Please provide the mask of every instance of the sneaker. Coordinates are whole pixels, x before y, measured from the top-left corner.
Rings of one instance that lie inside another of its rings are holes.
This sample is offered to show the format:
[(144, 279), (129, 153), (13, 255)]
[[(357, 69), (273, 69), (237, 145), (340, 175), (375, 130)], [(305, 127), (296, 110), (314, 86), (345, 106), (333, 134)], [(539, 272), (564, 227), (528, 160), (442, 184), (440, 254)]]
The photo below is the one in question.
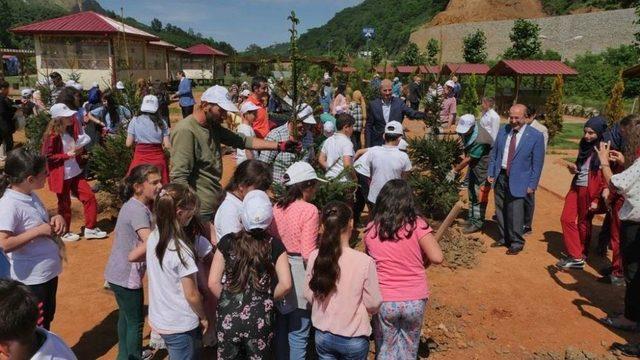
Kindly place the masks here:
[(107, 232), (103, 231), (98, 228), (93, 229), (85, 228), (84, 233), (85, 240), (86, 239), (102, 239), (107, 237)]
[(560, 260), (556, 265), (557, 267), (565, 269), (583, 269), (585, 265), (585, 261), (582, 259), (578, 259), (567, 258)]
[(80, 238), (80, 236), (79, 235), (74, 233), (69, 232), (61, 236), (61, 239), (66, 242), (74, 242), (79, 240)]
[(104, 289), (107, 290), (111, 290), (109, 282), (105, 280), (103, 286)]
[(144, 349), (142, 353), (142, 358), (143, 360), (147, 360), (152, 359), (155, 354), (155, 352), (151, 349)]
[(619, 277), (612, 274), (610, 274), (602, 277), (597, 280), (598, 282), (612, 285), (617, 286), (623, 286), (625, 285), (625, 281), (624, 277)]

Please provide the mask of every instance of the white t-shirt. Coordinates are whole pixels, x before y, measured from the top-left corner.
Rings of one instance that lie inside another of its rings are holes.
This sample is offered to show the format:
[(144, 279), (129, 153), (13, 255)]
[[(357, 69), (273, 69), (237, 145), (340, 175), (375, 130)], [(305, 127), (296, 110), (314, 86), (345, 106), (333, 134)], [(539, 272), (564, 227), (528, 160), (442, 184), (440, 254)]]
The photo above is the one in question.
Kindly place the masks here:
[[(328, 168), (326, 175), (329, 179), (337, 177), (344, 169), (343, 156), (354, 156), (354, 151), (353, 144), (347, 136), (341, 133), (336, 132), (324, 142), (321, 152), (325, 154), (327, 158)], [(339, 181), (347, 181), (349, 177), (343, 176)]]
[[(20, 248), (6, 254), (10, 264), (10, 277), (27, 285), (36, 285), (45, 283), (59, 275), (62, 269), (59, 249), (51, 237), (41, 236), (35, 238)], [(42, 203), (35, 193), (27, 195), (8, 188), (0, 200), (0, 231), (5, 231), (18, 235), (49, 221), (49, 216)]]
[[(159, 233), (157, 227), (149, 236), (147, 243), (146, 261), (149, 286), (149, 322), (152, 328), (161, 334), (172, 334), (185, 332), (195, 329), (199, 324), (199, 319), (187, 301), (181, 283), (181, 279), (197, 273), (198, 269), (193, 255), (187, 250), (181, 251), (184, 265), (180, 260), (174, 246), (170, 243), (165, 252), (161, 266), (155, 250), (159, 241)], [(186, 249), (186, 245), (182, 244), (182, 249)]]
[(357, 172), (362, 175), (368, 177), (370, 177), (369, 157), (370, 154), (373, 149), (380, 147), (381, 146), (375, 146), (367, 149), (367, 151), (357, 159), (354, 163), (354, 167), (356, 171)]
[[(79, 175), (82, 171), (79, 166), (77, 162), (75, 156), (64, 161), (64, 180), (70, 179), (75, 177)], [(65, 132), (61, 136), (62, 140), (64, 153), (68, 153), (70, 151), (75, 150), (76, 146), (76, 142), (72, 136)]]
[(55, 334), (39, 327), (36, 328), (36, 332), (45, 337), (45, 341), (35, 354), (31, 358), (31, 360), (77, 360), (77, 358), (70, 348), (66, 344), (62, 339)]
[(412, 170), (412, 165), (408, 155), (400, 150), (396, 147), (386, 146), (375, 147), (369, 150), (368, 163), (370, 169), (371, 179), (370, 188), (368, 196), (368, 201), (375, 203), (379, 193), (384, 185), (390, 180), (402, 178), (403, 173)]
[(243, 206), (242, 200), (241, 200), (231, 193), (227, 192), (224, 200), (216, 212), (214, 219), (214, 224), (216, 233), (217, 241), (221, 241), (222, 237), (230, 233), (235, 233), (242, 230), (241, 217)]
[(500, 127), (500, 117), (498, 113), (493, 109), (489, 109), (489, 110), (482, 114), (480, 122), (481, 126), (490, 134), (495, 143)]
[[(237, 129), (237, 133), (245, 135), (247, 137), (256, 137), (255, 132), (251, 126), (243, 123), (242, 123), (238, 125)], [(237, 166), (246, 160), (247, 160), (246, 154), (244, 149), (238, 149), (236, 150), (237, 154)], [(258, 152), (253, 150), (254, 158), (258, 158)]]

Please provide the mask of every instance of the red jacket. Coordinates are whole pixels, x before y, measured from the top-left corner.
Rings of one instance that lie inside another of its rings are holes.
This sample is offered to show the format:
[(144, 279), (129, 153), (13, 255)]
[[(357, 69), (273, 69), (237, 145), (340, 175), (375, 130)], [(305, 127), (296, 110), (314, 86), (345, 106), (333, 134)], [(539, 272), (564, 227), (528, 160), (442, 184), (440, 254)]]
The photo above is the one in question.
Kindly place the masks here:
[[(64, 152), (62, 138), (59, 134), (49, 134), (43, 139), (42, 150), (42, 154), (46, 157), (47, 163), (47, 169), (49, 173), (48, 182), (50, 190), (57, 194), (62, 193), (64, 178), (64, 161), (72, 158)], [(73, 121), (73, 139), (77, 141), (80, 130), (77, 121)], [(75, 156), (79, 164), (82, 164), (81, 153)]]
[(257, 111), (257, 115), (253, 123), (253, 128), (258, 138), (265, 138), (269, 132), (271, 128), (270, 122), (267, 109), (264, 105), (261, 100), (257, 98), (253, 93), (247, 99), (247, 100), (260, 108)]

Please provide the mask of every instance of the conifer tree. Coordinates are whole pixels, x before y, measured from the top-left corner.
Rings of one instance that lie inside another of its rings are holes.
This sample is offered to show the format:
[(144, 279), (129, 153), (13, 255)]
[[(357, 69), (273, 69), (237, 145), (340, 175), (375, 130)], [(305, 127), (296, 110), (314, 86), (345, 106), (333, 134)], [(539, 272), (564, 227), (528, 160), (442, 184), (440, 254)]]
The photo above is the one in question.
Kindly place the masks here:
[(557, 134), (561, 132), (563, 127), (563, 91), (564, 81), (561, 75), (558, 74), (553, 84), (551, 93), (547, 99), (545, 107), (546, 109), (546, 114), (544, 124), (548, 129), (549, 137), (549, 141), (551, 142)]
[(611, 91), (611, 95), (609, 100), (605, 108), (604, 115), (608, 121), (608, 125), (611, 126), (618, 121), (624, 117), (624, 107), (622, 99), (623, 94), (624, 90), (624, 82), (620, 73), (618, 81), (614, 85)]

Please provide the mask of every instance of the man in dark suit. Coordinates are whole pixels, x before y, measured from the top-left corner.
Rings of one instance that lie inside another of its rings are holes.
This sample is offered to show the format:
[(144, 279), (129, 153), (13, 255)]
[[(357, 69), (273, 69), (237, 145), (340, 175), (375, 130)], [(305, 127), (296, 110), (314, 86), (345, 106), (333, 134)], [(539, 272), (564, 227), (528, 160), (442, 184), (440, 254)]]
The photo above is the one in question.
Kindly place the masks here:
[(492, 246), (507, 246), (507, 255), (516, 255), (523, 249), (525, 240), (523, 236), (525, 197), (535, 191), (539, 183), (544, 162), (545, 147), (542, 133), (527, 125), (526, 106), (517, 103), (509, 111), (509, 123), (500, 130), (490, 156), (488, 180), (495, 187), (495, 202), (497, 219), (501, 238)]
[(380, 89), (381, 98), (377, 98), (370, 102), (367, 108), (367, 116), (365, 128), (365, 136), (367, 147), (384, 145), (383, 135), (386, 124), (391, 121), (396, 121), (402, 123), (405, 116), (412, 119), (425, 119), (425, 113), (414, 110), (407, 106), (400, 98), (392, 97), (392, 82), (386, 79), (381, 82)]
[(419, 104), (422, 98), (421, 83), (421, 79), (419, 76), (415, 76), (412, 83), (409, 86), (409, 93), (407, 99), (410, 103), (412, 109), (418, 111)]

